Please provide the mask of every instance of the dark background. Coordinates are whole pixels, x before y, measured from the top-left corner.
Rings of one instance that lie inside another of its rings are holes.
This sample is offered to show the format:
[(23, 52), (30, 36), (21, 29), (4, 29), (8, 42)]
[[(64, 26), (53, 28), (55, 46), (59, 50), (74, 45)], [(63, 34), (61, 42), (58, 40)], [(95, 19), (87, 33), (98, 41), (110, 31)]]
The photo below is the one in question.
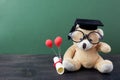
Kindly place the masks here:
[[(120, 0), (0, 0), (0, 53), (3, 54), (52, 54), (54, 53), (51, 50), (46, 47), (44, 43), (46, 39), (50, 38), (50, 39), (54, 40), (55, 37), (59, 35), (59, 36), (63, 37), (63, 43), (61, 47), (63, 55), (64, 53), (68, 47), (72, 44), (72, 42), (67, 40), (67, 35), (74, 22), (76, 18), (94, 19), (98, 19), (100, 20), (104, 23), (104, 27), (101, 28), (103, 29), (105, 34), (104, 38), (103, 42), (104, 41), (110, 44), (112, 48), (112, 54), (117, 54), (120, 52), (119, 49), (119, 45), (120, 37), (119, 33), (120, 27)], [(55, 45), (54, 48), (56, 49)]]

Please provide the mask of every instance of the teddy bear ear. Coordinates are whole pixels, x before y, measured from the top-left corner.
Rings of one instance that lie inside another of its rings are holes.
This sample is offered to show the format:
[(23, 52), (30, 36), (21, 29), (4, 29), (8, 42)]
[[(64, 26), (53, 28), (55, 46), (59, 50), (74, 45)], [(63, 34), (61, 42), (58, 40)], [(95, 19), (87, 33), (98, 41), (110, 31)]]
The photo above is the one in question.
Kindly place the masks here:
[(71, 37), (71, 32), (72, 32), (78, 29), (80, 25), (78, 24), (76, 25), (74, 25), (71, 29), (68, 35), (68, 40), (72, 39), (71, 38), (70, 35)]
[(104, 35), (104, 33), (102, 29), (97, 29), (97, 33), (98, 31), (103, 37)]
[(80, 25), (78, 23), (76, 26), (76, 29), (80, 28)]

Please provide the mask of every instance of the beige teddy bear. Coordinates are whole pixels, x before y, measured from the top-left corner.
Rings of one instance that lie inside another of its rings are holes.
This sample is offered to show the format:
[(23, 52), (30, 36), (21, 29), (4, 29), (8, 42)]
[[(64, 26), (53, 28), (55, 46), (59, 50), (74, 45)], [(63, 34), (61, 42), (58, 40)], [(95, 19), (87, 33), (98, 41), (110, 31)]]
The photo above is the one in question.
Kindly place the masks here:
[(107, 43), (101, 42), (100, 41), (102, 38), (104, 34), (102, 29), (98, 29), (97, 26), (102, 26), (104, 25), (100, 22), (102, 21), (97, 20), (83, 19), (76, 19), (75, 23), (70, 32), (68, 37), (73, 40), (73, 45), (69, 47), (67, 51), (65, 53), (63, 59), (63, 65), (66, 70), (71, 71), (76, 71), (80, 69), (81, 67), (90, 68), (94, 68), (101, 72), (102, 73), (108, 73), (112, 71), (113, 69), (113, 65), (111, 61), (109, 60), (105, 60), (100, 56), (98, 52), (100, 51), (104, 53), (107, 53), (111, 51), (111, 48)]

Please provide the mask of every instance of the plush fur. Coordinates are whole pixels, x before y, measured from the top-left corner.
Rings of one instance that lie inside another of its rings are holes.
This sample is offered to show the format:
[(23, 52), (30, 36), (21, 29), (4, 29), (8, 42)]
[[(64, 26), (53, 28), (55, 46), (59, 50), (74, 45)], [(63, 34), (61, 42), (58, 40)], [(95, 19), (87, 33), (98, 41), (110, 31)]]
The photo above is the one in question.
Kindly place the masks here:
[[(77, 43), (73, 42), (73, 45), (70, 46), (65, 53), (63, 59), (63, 66), (64, 66), (66, 70), (71, 71), (76, 71), (80, 69), (81, 67), (90, 68), (94, 68), (98, 70), (99, 72), (104, 73), (108, 73), (112, 71), (113, 69), (113, 65), (111, 61), (109, 60), (105, 60), (100, 56), (98, 52), (100, 51), (104, 53), (107, 53), (111, 51), (111, 47), (106, 43), (104, 42), (100, 42), (97, 44), (92, 44), (86, 39), (87, 40), (83, 40), (82, 42)], [(81, 28), (77, 26), (76, 29), (76, 30), (80, 30), (86, 34), (87, 34), (93, 31), (97, 31), (98, 32), (103, 36), (104, 34), (102, 30), (103, 29), (91, 30), (87, 30), (81, 29)], [(88, 44), (86, 45), (86, 49), (84, 49), (81, 47), (83, 44), (84, 43)]]

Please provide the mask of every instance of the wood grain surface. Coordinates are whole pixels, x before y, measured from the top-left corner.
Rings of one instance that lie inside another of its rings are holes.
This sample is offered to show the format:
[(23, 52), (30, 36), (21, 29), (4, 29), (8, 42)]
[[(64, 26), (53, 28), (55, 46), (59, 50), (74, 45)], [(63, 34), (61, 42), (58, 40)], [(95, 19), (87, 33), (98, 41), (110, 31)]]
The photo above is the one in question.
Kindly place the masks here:
[(111, 73), (107, 74), (102, 74), (97, 71), (98, 70), (90, 69), (85, 69), (83, 68), (78, 71), (74, 72), (70, 72), (64, 71), (66, 72), (62, 75), (58, 75), (56, 71), (53, 66), (53, 64), (52, 57), (53, 59), (54, 55), (46, 55), (48, 54), (41, 55), (43, 54), (37, 55), (7, 55), (1, 54), (0, 57), (0, 80), (120, 80), (120, 55), (106, 55), (102, 56), (106, 59), (110, 59), (113, 63), (114, 65), (114, 69)]

